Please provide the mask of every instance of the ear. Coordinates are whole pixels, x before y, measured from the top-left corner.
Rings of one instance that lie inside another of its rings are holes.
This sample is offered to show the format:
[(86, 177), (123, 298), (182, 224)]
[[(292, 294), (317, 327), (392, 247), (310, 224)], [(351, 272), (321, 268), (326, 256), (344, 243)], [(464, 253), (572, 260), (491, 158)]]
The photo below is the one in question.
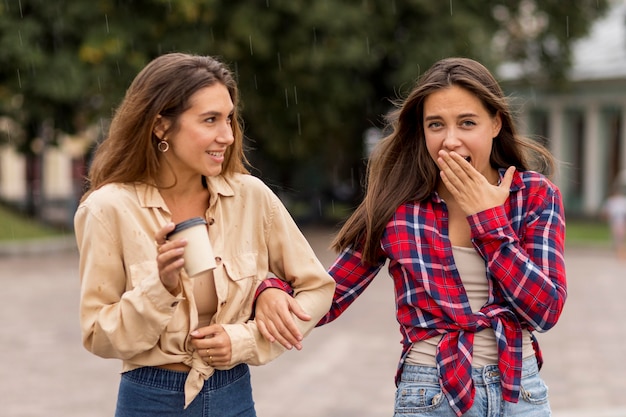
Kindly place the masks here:
[(153, 133), (161, 140), (165, 139), (165, 135), (168, 130), (170, 126), (169, 120), (165, 118), (158, 114), (154, 122)]
[(502, 120), (500, 112), (498, 111), (492, 120), (493, 125), (492, 128), (492, 138), (493, 138), (497, 137), (502, 127)]

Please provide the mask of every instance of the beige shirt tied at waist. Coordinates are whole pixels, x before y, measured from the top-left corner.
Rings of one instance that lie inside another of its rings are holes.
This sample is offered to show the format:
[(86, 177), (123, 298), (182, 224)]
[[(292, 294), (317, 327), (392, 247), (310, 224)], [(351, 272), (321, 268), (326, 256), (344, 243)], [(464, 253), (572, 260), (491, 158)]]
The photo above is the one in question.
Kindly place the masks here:
[[(155, 233), (171, 220), (171, 214), (157, 189), (147, 184), (108, 184), (95, 191), (80, 205), (75, 215), (75, 230), (80, 256), (81, 301), (80, 306), (80, 321), (84, 347), (97, 356), (124, 360), (122, 372), (145, 366), (183, 363), (191, 367), (185, 386), (185, 407), (197, 396), (205, 381), (215, 371), (191, 347), (189, 333), (198, 326), (198, 313), (194, 299), (192, 279), (182, 272), (182, 293), (178, 296), (171, 295), (160, 282), (156, 259)], [(227, 178), (221, 176), (208, 178), (210, 205), (206, 213), (210, 237), (217, 262), (214, 275), (218, 306), (211, 323), (221, 323), (230, 337), (232, 348), (232, 362), (225, 370), (241, 363), (260, 365), (269, 362), (285, 351), (279, 343), (271, 344), (260, 335), (254, 320), (250, 320), (255, 289), (270, 272), (291, 283), (300, 306), (313, 317), (308, 323), (296, 319), (303, 334), (307, 334), (329, 309), (334, 291), (335, 284), (277, 196), (259, 179), (250, 175), (237, 174)]]

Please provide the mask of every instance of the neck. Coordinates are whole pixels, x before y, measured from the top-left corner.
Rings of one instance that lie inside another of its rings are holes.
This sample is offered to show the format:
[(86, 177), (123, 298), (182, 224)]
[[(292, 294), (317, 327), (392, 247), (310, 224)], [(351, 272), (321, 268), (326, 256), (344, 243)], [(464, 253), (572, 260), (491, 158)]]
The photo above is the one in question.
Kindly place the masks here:
[(204, 217), (208, 208), (210, 195), (209, 190), (202, 185), (201, 177), (197, 177), (194, 182), (178, 183), (174, 187), (170, 188), (161, 189), (160, 192), (172, 216), (172, 221), (177, 222), (196, 216)]

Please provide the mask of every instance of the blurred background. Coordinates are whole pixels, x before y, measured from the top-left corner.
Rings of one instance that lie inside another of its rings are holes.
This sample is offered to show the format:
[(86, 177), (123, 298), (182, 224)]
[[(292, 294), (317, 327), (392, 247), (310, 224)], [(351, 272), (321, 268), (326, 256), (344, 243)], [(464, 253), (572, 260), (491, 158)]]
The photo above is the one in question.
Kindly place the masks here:
[[(71, 233), (73, 213), (84, 188), (84, 179), (94, 147), (106, 136), (108, 121), (133, 77), (151, 59), (164, 52), (181, 51), (219, 56), (235, 71), (241, 91), (247, 148), (254, 175), (260, 176), (278, 193), (300, 224), (341, 222), (361, 198), (366, 157), (381, 135), (383, 116), (412, 86), (417, 77), (435, 61), (447, 56), (467, 56), (481, 61), (497, 75), (515, 107), (522, 132), (546, 143), (561, 162), (554, 179), (563, 192), (569, 219), (597, 220), (604, 200), (626, 166), (626, 7), (623, 0), (579, 0), (575, 2), (520, 0), (439, 1), (423, 0), (320, 0), (312, 3), (299, 0), (222, 1), (214, 0), (3, 0), (0, 5), (0, 215), (19, 213), (41, 224)], [(20, 238), (13, 221), (2, 227), (0, 239)]]

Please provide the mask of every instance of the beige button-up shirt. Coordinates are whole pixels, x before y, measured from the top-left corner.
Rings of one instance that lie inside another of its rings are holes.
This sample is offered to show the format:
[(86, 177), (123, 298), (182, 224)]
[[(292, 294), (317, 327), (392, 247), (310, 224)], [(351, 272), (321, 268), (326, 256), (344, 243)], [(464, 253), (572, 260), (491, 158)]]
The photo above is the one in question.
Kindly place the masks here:
[[(189, 333), (198, 327), (198, 313), (194, 299), (192, 279), (182, 272), (182, 294), (173, 297), (160, 282), (156, 259), (155, 233), (171, 220), (171, 215), (158, 190), (150, 185), (138, 184), (108, 184), (93, 192), (79, 206), (74, 219), (76, 237), (80, 254), (80, 272), (81, 288), (80, 315), (83, 343), (88, 351), (105, 358), (120, 358), (123, 362), (123, 372), (144, 366), (183, 363), (191, 367), (185, 386), (186, 406), (196, 397), (204, 382), (215, 371), (191, 348)], [(295, 297), (312, 319), (306, 323), (296, 319), (302, 332), (306, 335), (329, 309), (334, 291), (335, 284), (277, 196), (259, 179), (250, 175), (239, 174), (226, 178), (222, 176), (208, 178), (210, 204), (206, 217), (217, 266), (213, 273), (218, 301), (217, 311), (211, 322), (222, 324), (230, 338), (232, 346), (232, 362), (229, 368), (239, 363), (254, 365), (265, 364), (285, 351), (278, 343), (271, 344), (260, 335), (254, 320), (250, 320), (254, 294), (259, 283), (270, 273), (289, 282), (295, 290)]]

